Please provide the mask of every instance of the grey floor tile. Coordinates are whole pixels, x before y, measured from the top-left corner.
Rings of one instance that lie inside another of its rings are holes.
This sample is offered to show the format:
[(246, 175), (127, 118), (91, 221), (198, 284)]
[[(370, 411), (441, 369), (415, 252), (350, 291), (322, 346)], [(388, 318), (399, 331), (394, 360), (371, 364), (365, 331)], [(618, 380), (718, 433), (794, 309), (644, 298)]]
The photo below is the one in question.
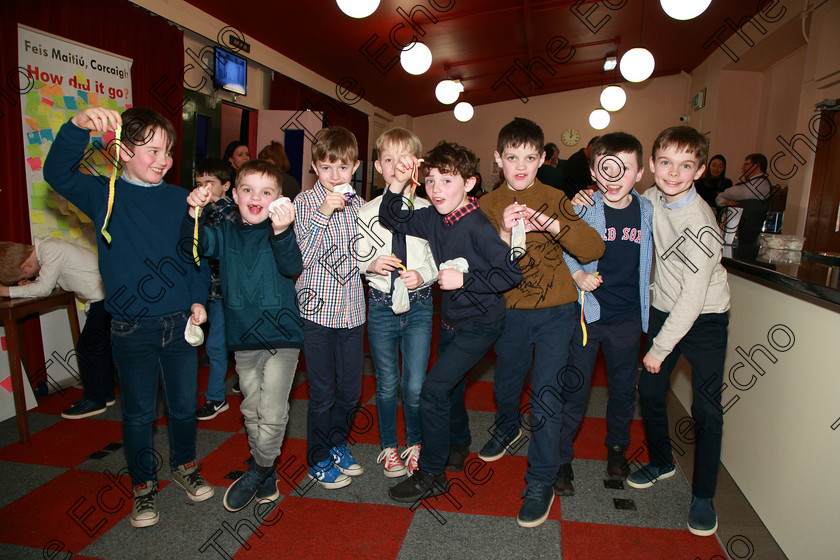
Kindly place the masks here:
[(67, 469), (58, 467), (28, 464), (4, 461), (0, 461), (0, 509), (51, 480), (66, 471)]
[[(29, 411), (28, 416), (29, 428), (30, 436), (38, 432), (63, 420), (59, 415), (47, 414)], [(6, 446), (20, 441), (17, 425), (16, 417), (14, 416), (0, 423), (0, 449)]]

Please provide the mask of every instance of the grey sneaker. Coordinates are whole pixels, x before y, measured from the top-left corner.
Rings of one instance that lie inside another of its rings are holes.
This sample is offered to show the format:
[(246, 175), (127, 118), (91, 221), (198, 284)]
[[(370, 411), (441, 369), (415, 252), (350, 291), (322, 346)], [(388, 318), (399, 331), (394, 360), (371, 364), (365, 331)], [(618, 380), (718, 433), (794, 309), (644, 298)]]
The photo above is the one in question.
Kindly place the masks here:
[(199, 473), (199, 469), (194, 460), (184, 465), (179, 466), (172, 474), (173, 481), (184, 489), (191, 500), (197, 502), (203, 501), (211, 498), (214, 494), (214, 488), (207, 483)]
[(159, 521), (159, 514), (157, 508), (157, 482), (153, 481), (148, 481), (134, 487), (134, 492), (135, 496), (133, 508), (130, 518), (131, 525), (138, 528), (151, 526), (155, 524)]

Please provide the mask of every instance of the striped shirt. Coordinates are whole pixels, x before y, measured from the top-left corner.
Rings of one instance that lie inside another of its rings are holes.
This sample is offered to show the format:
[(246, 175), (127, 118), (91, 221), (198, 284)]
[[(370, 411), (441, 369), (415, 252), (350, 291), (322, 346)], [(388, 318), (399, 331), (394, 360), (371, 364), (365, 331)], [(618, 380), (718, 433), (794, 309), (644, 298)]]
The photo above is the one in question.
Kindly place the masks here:
[(318, 211), (328, 192), (318, 181), (312, 189), (301, 192), (294, 200), (296, 214), (294, 228), (303, 259), (303, 271), (296, 284), (300, 313), (303, 318), (329, 328), (352, 328), (362, 325), (365, 320), (365, 302), (356, 254), (352, 252), (358, 232), (357, 221), (359, 208), (366, 202), (358, 195), (349, 200), (344, 209), (334, 211), (330, 218)]

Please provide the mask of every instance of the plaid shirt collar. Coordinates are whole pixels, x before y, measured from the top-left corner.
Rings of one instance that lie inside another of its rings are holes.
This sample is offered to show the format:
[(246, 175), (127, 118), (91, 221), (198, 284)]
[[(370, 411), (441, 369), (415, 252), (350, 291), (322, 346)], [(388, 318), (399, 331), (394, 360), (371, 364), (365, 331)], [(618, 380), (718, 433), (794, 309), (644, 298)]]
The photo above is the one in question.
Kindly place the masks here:
[(443, 218), (444, 224), (447, 226), (451, 226), (471, 212), (479, 209), (479, 200), (474, 197), (467, 197), (467, 204), (451, 212)]

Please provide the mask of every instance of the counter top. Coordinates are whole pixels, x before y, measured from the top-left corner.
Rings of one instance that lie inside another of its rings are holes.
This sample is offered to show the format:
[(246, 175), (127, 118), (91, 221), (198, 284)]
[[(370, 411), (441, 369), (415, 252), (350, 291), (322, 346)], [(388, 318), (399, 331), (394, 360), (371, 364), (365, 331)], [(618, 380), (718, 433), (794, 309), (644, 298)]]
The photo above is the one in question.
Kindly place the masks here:
[(756, 280), (790, 294), (807, 299), (840, 312), (840, 287), (838, 287), (838, 276), (840, 272), (840, 258), (802, 251), (800, 264), (762, 262), (764, 258), (757, 256), (757, 249), (745, 249), (724, 247), (722, 263), (728, 272)]

